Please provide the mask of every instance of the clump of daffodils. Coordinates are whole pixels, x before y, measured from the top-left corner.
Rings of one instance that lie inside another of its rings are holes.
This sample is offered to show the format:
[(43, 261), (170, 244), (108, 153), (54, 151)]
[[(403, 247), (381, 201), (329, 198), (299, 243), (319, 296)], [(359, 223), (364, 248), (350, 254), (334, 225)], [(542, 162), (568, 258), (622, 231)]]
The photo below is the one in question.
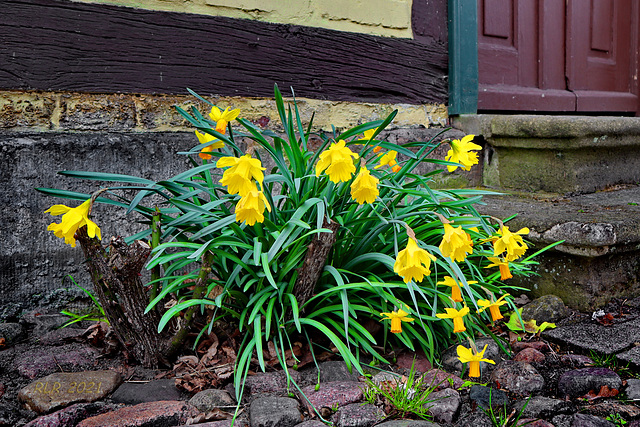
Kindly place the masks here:
[[(463, 210), (456, 203), (466, 196), (461, 196), (453, 202), (428, 188), (424, 177), (412, 172), (414, 166), (427, 157), (404, 146), (373, 140), (381, 128), (364, 130), (361, 137), (353, 131), (323, 140), (322, 151), (308, 151), (303, 137), (282, 150), (283, 140), (274, 138), (273, 146), (261, 138), (253, 139), (276, 160), (277, 166), (267, 171), (253, 146), (243, 153), (234, 142), (232, 128), (235, 120), (253, 132), (239, 116), (240, 110), (213, 106), (207, 119), (198, 118), (196, 136), (199, 143), (191, 153), (200, 156), (204, 174), (188, 184), (189, 191), (177, 198), (183, 203), (200, 188), (209, 185), (203, 196), (198, 193), (195, 213), (203, 216), (204, 229), (209, 226), (211, 217), (232, 227), (225, 231), (234, 238), (221, 239), (220, 244), (231, 241), (238, 246), (219, 248), (219, 253), (237, 252), (238, 271), (253, 273), (252, 280), (238, 294), (247, 295), (247, 305), (258, 301), (273, 308), (285, 301), (297, 301), (291, 289), (295, 287), (309, 243), (309, 236), (330, 232), (322, 224), (334, 222), (339, 225), (334, 235), (347, 235), (355, 247), (365, 240), (368, 246), (347, 253), (343, 258), (367, 259), (352, 271), (323, 264), (322, 274), (328, 275), (329, 267), (341, 290), (342, 318), (345, 336), (351, 333), (347, 324), (357, 311), (380, 317), (400, 342), (413, 342), (416, 327), (434, 322), (446, 330), (448, 336), (473, 338), (479, 319), (498, 321), (502, 319), (501, 307), (509, 302), (507, 293), (493, 284), (498, 275), (482, 278), (482, 268), (497, 268), (503, 281), (512, 277), (510, 266), (516, 265), (529, 248), (522, 237), (530, 232), (526, 227), (512, 233), (502, 222), (493, 231), (489, 222), (472, 209)], [(101, 237), (100, 228), (89, 218), (91, 199), (74, 208), (56, 204), (45, 212), (62, 216), (61, 223), (52, 223), (48, 229), (74, 247), (77, 229), (86, 225), (89, 237)], [(448, 171), (469, 170), (478, 162), (479, 145), (473, 143), (474, 134), (448, 142), (451, 148), (445, 158)], [(283, 328), (292, 309), (252, 311), (253, 332), (264, 324)], [(480, 352), (472, 345), (471, 350), (459, 345), (457, 349), (460, 361), (469, 364), (469, 377), (479, 377), (479, 362), (491, 362), (483, 357), (487, 347)], [(265, 282), (265, 276), (276, 293), (269, 299), (256, 299), (252, 287)], [(477, 287), (490, 287), (501, 298), (475, 299)], [(224, 215), (210, 215), (204, 205), (220, 196), (212, 205), (224, 207)], [(326, 297), (330, 308), (335, 307), (326, 288), (316, 294)], [(351, 292), (364, 303), (350, 305)], [(195, 226), (181, 235), (199, 236)], [(314, 214), (306, 214), (305, 207), (318, 205)], [(226, 267), (231, 259), (223, 256), (220, 264)], [(305, 228), (304, 234), (290, 231), (295, 227)], [(328, 263), (335, 262), (339, 255), (331, 254)], [(277, 311), (282, 317), (265, 320)], [(364, 297), (359, 294), (365, 288), (371, 293)], [(287, 190), (274, 195), (276, 187)], [(290, 248), (300, 251), (289, 257)], [(346, 343), (358, 341), (348, 335)], [(428, 302), (419, 307), (419, 297)], [(312, 318), (306, 324), (321, 324)], [(415, 306), (404, 305), (409, 302), (409, 294)], [(361, 334), (365, 328), (351, 328)], [(395, 304), (394, 311), (382, 312)], [(207, 163), (215, 156), (215, 165)], [(425, 313), (424, 306), (434, 309)]]

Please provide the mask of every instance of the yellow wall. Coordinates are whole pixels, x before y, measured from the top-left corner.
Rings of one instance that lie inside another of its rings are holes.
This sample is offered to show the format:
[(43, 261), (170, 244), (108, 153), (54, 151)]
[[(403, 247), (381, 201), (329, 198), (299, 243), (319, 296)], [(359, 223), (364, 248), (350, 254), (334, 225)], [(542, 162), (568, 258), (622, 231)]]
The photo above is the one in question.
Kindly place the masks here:
[(292, 24), (391, 37), (412, 38), (411, 21), (412, 0), (77, 0), (86, 3), (100, 3), (155, 10), (170, 11), (256, 20), (275, 23)]

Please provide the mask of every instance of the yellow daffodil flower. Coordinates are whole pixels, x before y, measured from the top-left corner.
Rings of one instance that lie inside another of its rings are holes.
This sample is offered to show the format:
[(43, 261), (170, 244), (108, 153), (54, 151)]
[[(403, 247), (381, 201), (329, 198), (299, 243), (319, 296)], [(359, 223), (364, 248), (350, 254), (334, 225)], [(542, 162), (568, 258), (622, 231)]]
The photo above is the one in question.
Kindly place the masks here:
[(493, 360), (483, 358), (485, 352), (488, 346), (488, 343), (481, 352), (475, 352), (459, 344), (457, 348), (458, 359), (463, 363), (469, 363), (469, 377), (473, 377), (476, 378), (480, 377), (480, 362), (485, 362), (495, 364)]
[(459, 262), (464, 261), (468, 253), (472, 253), (472, 247), (473, 243), (469, 234), (464, 231), (460, 225), (456, 228), (445, 222), (444, 227), (445, 234), (442, 241), (439, 246), (440, 250), (445, 257), (451, 257), (454, 261)]
[(373, 129), (370, 129), (363, 132), (364, 137), (357, 140), (362, 141), (368, 141), (372, 139), (374, 134), (377, 130), (377, 128)]
[(523, 241), (521, 234), (529, 234), (529, 229), (525, 227), (514, 233), (510, 232), (508, 226), (503, 226), (496, 233), (501, 237), (494, 236), (488, 239), (493, 242), (494, 248), (494, 255), (497, 257), (506, 252), (504, 259), (507, 261), (513, 261), (521, 257), (526, 251), (528, 247)]
[(377, 186), (379, 182), (378, 178), (372, 176), (366, 167), (362, 166), (359, 173), (351, 185), (351, 195), (352, 199), (357, 201), (359, 204), (368, 203), (373, 203), (378, 195), (379, 193)]
[(483, 299), (476, 301), (481, 308), (477, 311), (480, 313), (488, 309), (490, 313), (493, 322), (503, 318), (500, 311), (500, 307), (508, 302), (503, 299), (509, 294), (505, 294), (496, 301), (492, 302), (488, 300)]
[(262, 223), (264, 220), (264, 210), (266, 209), (271, 213), (271, 207), (263, 193), (264, 192), (258, 190), (256, 184), (252, 182), (252, 186), (251, 190), (244, 194), (238, 202), (235, 209), (236, 221), (241, 222), (245, 221), (247, 225), (252, 226), (257, 222)]
[[(221, 140), (210, 145), (203, 147), (199, 155), (202, 159), (207, 160), (211, 159), (211, 155), (205, 153), (211, 152), (215, 149), (224, 147), (224, 144)], [(198, 139), (201, 144), (205, 144), (215, 140), (218, 141), (215, 137), (207, 133), (201, 133), (196, 130), (195, 133)]]
[(484, 268), (498, 267), (501, 275), (501, 280), (506, 280), (512, 278), (513, 276), (510, 271), (509, 266), (509, 262), (500, 258), (496, 257), (486, 257), (493, 263)]
[(263, 172), (266, 168), (262, 167), (259, 159), (253, 159), (249, 153), (239, 158), (233, 157), (224, 157), (218, 160), (215, 167), (220, 168), (230, 167), (224, 173), (220, 183), (228, 187), (229, 194), (238, 194), (242, 196), (253, 189), (255, 185), (252, 180), (256, 181), (262, 185), (264, 178)]
[(375, 170), (385, 166), (393, 167), (397, 165), (396, 159), (397, 155), (396, 151), (391, 150), (382, 156), (381, 156), (379, 165), (375, 166)]
[(70, 244), (74, 248), (76, 245), (75, 234), (78, 229), (86, 225), (88, 236), (92, 238), (97, 237), (101, 240), (101, 230), (95, 223), (88, 218), (91, 200), (89, 199), (75, 208), (71, 208), (64, 205), (54, 205), (44, 212), (49, 213), (54, 216), (62, 215), (61, 223), (51, 223), (47, 229), (53, 231), (56, 237), (64, 238), (66, 244)]
[[(460, 284), (455, 279), (450, 276), (445, 276), (444, 280), (437, 282), (438, 285), (442, 285), (446, 286), (451, 287), (451, 299), (455, 302), (463, 302), (463, 298), (461, 292)], [(478, 283), (477, 281), (467, 281), (468, 284), (473, 284)]]
[(401, 327), (402, 322), (413, 322), (415, 319), (408, 317), (408, 313), (402, 310), (403, 309), (399, 309), (390, 313), (379, 313), (384, 318), (381, 320), (391, 320), (391, 333), (402, 333), (402, 325)]
[[(482, 147), (471, 142), (474, 138), (474, 135), (468, 135), (459, 140), (454, 140), (450, 142), (451, 149), (448, 152), (445, 160), (463, 165), (463, 169), (469, 171), (473, 165), (478, 163), (478, 156), (473, 150), (481, 150)], [(448, 171), (453, 173), (459, 166), (447, 166)]]
[[(377, 131), (377, 127), (376, 129), (372, 129), (364, 131), (363, 134), (363, 138), (360, 138), (356, 141), (365, 141), (365, 143), (373, 139), (373, 134)], [(377, 153), (383, 148), (379, 146), (375, 146), (373, 150), (374, 153)]]
[(468, 314), (470, 310), (469, 307), (465, 306), (460, 310), (453, 308), (445, 308), (446, 314), (440, 313), (436, 314), (436, 317), (443, 319), (449, 318), (453, 320), (454, 328), (454, 333), (464, 332), (466, 329), (464, 325), (463, 317)]
[(435, 257), (422, 248), (418, 247), (416, 240), (412, 238), (409, 238), (405, 249), (399, 252), (394, 265), (394, 272), (401, 276), (406, 284), (412, 279), (416, 282), (421, 282), (424, 276), (428, 276), (431, 272), (430, 271), (431, 260), (435, 260)]
[(332, 143), (330, 148), (321, 153), (316, 168), (316, 176), (319, 176), (325, 169), (331, 181), (335, 183), (344, 182), (349, 180), (356, 169), (353, 160), (358, 158), (358, 154), (352, 152), (345, 144), (345, 140), (341, 140), (336, 143)]
[(226, 108), (223, 113), (217, 106), (213, 106), (209, 115), (212, 120), (216, 122), (216, 131), (220, 133), (225, 134), (228, 123), (233, 120), (237, 118), (240, 112), (240, 109), (236, 109), (229, 111), (230, 106)]

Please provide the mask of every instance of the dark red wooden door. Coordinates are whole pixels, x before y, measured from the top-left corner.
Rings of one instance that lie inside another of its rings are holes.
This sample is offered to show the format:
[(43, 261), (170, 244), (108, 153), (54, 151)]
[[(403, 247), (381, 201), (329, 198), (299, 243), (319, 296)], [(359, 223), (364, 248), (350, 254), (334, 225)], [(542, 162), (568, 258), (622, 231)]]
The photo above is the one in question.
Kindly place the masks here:
[(635, 0), (479, 0), (478, 12), (479, 90), (478, 110), (491, 110), (606, 112), (634, 112), (638, 111), (637, 81), (638, 19), (640, 15), (640, 7)]

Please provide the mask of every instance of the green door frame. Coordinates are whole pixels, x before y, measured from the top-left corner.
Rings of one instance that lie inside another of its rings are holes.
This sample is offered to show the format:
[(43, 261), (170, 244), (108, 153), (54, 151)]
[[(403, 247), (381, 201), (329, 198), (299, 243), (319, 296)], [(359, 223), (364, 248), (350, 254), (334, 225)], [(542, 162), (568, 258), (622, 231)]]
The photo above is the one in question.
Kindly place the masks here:
[(448, 41), (449, 63), (449, 94), (448, 115), (473, 114), (477, 113), (478, 97), (478, 48), (477, 25), (478, 7), (477, 0), (448, 0)]

